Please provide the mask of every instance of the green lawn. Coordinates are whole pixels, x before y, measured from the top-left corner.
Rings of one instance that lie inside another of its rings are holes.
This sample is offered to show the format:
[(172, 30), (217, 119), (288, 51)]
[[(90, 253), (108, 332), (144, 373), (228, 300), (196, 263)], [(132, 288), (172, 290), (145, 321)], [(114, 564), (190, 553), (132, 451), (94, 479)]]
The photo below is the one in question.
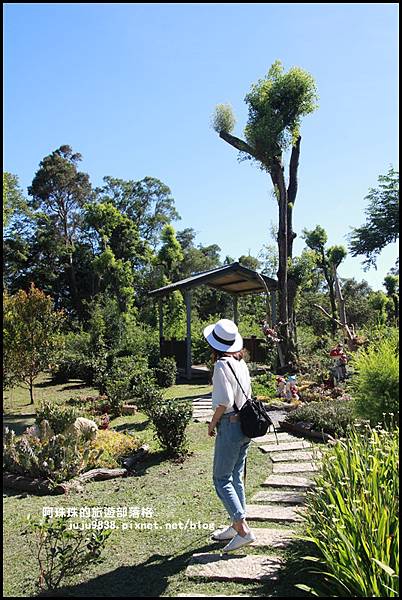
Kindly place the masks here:
[[(151, 452), (134, 477), (86, 484), (84, 491), (66, 496), (50, 496), (40, 497), (9, 493), (4, 499), (4, 523), (3, 530), (4, 552), (4, 596), (31, 597), (35, 595), (34, 581), (37, 577), (38, 567), (21, 532), (28, 514), (41, 516), (43, 507), (137, 507), (150, 509), (152, 517), (115, 519), (116, 525), (124, 523), (157, 523), (160, 529), (114, 529), (104, 552), (105, 560), (102, 564), (90, 568), (81, 576), (76, 576), (62, 591), (63, 596), (87, 597), (176, 597), (179, 592), (213, 594), (244, 594), (262, 596), (272, 595), (272, 584), (243, 584), (186, 580), (185, 569), (193, 553), (217, 552), (217, 545), (209, 540), (209, 531), (198, 527), (213, 525), (217, 527), (227, 522), (225, 512), (213, 488), (211, 473), (214, 440), (208, 437), (206, 424), (192, 422), (188, 428), (191, 455), (182, 463), (169, 461), (161, 451), (146, 416), (140, 413), (133, 416), (116, 419), (111, 425), (118, 430), (127, 429), (137, 434), (142, 441), (150, 444)], [(256, 492), (270, 471), (270, 460), (252, 444), (249, 453), (246, 488), (248, 499)], [(94, 393), (87, 388), (69, 388), (77, 382), (62, 386), (43, 386), (44, 396), (59, 400), (68, 399), (73, 392), (81, 394)], [(168, 389), (166, 397), (199, 397), (211, 390), (209, 386), (185, 385)], [(29, 399), (22, 397), (19, 391), (14, 391), (13, 400), (6, 409), (7, 416), (25, 413)], [(286, 581), (280, 592), (281, 597), (294, 597), (294, 591)], [(195, 529), (180, 529), (180, 523), (195, 523)], [(178, 530), (165, 529), (176, 522)], [(245, 553), (257, 553), (257, 549), (245, 549)]]

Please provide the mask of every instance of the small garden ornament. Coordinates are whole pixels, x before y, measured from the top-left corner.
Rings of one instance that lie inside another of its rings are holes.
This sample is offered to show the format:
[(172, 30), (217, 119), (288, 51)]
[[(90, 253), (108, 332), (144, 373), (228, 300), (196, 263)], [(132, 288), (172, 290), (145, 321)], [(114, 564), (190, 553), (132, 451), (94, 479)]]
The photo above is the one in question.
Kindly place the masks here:
[(288, 376), (285, 388), (285, 396), (287, 401), (290, 402), (295, 402), (299, 401), (298, 388), (297, 390), (296, 381), (296, 376)]
[(284, 377), (280, 376), (279, 375), (276, 379), (277, 389), (277, 396), (282, 399), (286, 399), (286, 391), (285, 389), (286, 385), (286, 381)]

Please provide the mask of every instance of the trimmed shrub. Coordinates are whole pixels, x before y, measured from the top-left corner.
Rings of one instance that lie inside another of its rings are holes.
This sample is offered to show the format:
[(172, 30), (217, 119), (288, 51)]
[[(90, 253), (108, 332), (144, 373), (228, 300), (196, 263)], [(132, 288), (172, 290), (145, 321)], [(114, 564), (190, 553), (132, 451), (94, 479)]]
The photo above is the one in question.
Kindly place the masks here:
[(295, 410), (287, 414), (285, 420), (290, 423), (300, 423), (312, 430), (327, 433), (332, 436), (339, 437), (345, 436), (354, 419), (353, 402), (349, 396), (345, 395), (341, 397), (333, 400), (314, 402), (301, 406)]
[(161, 387), (166, 388), (170, 387), (175, 384), (176, 380), (177, 372), (177, 366), (174, 357), (165, 357), (161, 358), (157, 366), (154, 370), (156, 382)]
[(105, 379), (105, 390), (108, 397), (111, 414), (116, 417), (121, 415), (123, 406), (131, 396), (131, 390), (130, 383), (133, 373), (138, 367), (138, 359), (130, 356), (123, 356), (119, 357), (115, 357)]
[(397, 331), (389, 331), (387, 335), (364, 350), (360, 350), (352, 359), (355, 373), (350, 383), (350, 388), (355, 401), (357, 411), (360, 417), (370, 420), (372, 426), (384, 421), (383, 413), (392, 413), (399, 416), (399, 353)]
[(190, 401), (178, 399), (164, 400), (159, 395), (155, 395), (149, 405), (148, 412), (156, 432), (156, 436), (160, 443), (170, 456), (177, 457), (187, 454), (187, 439), (185, 433), (186, 428), (192, 417), (192, 405)]
[[(399, 480), (398, 476), (399, 458), (399, 428), (394, 430), (353, 428), (345, 441), (339, 442), (323, 456), (320, 475), (316, 479), (316, 487), (307, 493), (306, 512), (306, 540), (314, 544), (319, 556), (314, 558), (314, 574), (319, 584), (312, 595), (339, 597), (398, 597), (399, 549), (399, 520), (398, 516)], [(321, 572), (321, 578), (316, 576)]]
[(155, 399), (162, 400), (162, 394), (156, 386), (153, 371), (147, 367), (144, 363), (138, 363), (131, 374), (131, 378), (129, 383), (130, 399), (138, 408), (140, 410), (148, 414), (155, 400)]

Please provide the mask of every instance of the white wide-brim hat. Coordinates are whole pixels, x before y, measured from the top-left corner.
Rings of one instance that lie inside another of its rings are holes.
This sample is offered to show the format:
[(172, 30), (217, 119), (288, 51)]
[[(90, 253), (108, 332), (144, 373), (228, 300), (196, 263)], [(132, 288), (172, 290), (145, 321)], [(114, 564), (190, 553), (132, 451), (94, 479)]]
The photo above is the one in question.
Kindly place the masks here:
[(222, 319), (215, 323), (206, 327), (203, 332), (204, 336), (211, 347), (219, 351), (228, 352), (237, 352), (243, 349), (243, 338), (239, 333), (236, 324), (232, 321), (228, 319)]

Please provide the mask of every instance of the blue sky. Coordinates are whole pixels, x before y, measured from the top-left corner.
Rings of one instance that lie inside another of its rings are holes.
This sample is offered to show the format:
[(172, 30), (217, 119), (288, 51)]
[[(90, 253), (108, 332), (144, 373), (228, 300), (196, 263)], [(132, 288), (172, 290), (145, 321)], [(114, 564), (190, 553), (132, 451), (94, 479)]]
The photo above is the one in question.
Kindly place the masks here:
[[(347, 244), (346, 233), (365, 222), (366, 195), (391, 165), (397, 167), (398, 8), (396, 4), (241, 4), (199, 3), (177, 4), (22, 4), (5, 3), (4, 10), (4, 169), (17, 175), (25, 192), (43, 158), (64, 143), (83, 155), (80, 169), (88, 173), (95, 187), (107, 175), (136, 181), (148, 176), (159, 178), (170, 188), (182, 220), (174, 223), (176, 229), (195, 228), (198, 244), (218, 243), (223, 253), (237, 259), (242, 254), (257, 255), (264, 243), (273, 243), (268, 230), (277, 217), (270, 178), (249, 161), (237, 162), (237, 152), (217, 136), (210, 126), (210, 118), (217, 103), (231, 103), (237, 118), (234, 134), (242, 138), (248, 114), (244, 98), (253, 83), (265, 76), (271, 64), (279, 58), (286, 69), (299, 65), (315, 77), (319, 98), (319, 109), (303, 120), (298, 194), (294, 210), (294, 230), (299, 233), (320, 223), (327, 231), (330, 244)], [(382, 252), (377, 271), (362, 272), (361, 259), (348, 257), (340, 269), (341, 276), (367, 280), (376, 290), (397, 257), (397, 245), (391, 245)], [(300, 253), (304, 245), (300, 235), (295, 242), (295, 255)]]

